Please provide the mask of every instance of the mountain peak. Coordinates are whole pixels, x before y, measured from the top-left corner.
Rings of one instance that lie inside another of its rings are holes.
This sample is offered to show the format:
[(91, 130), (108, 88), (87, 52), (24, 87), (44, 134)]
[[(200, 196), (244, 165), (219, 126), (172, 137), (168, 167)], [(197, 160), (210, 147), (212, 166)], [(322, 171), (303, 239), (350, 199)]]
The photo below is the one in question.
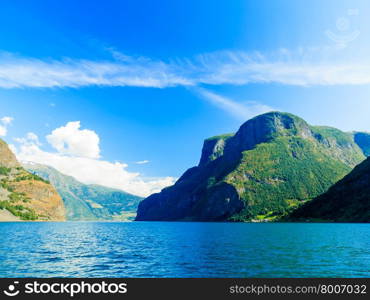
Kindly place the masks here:
[(313, 137), (313, 134), (308, 123), (299, 117), (289, 113), (273, 111), (255, 117), (245, 122), (235, 134), (225, 134), (207, 138), (204, 142), (199, 166), (203, 166), (209, 162), (214, 160), (226, 153), (230, 152), (235, 155), (235, 151), (240, 152), (254, 148), (258, 144), (269, 141), (274, 138), (280, 136), (299, 136), (304, 138)]
[(257, 143), (263, 142), (268, 140), (277, 136), (282, 136), (299, 135), (303, 137), (311, 137), (312, 135), (310, 128), (307, 122), (300, 118), (294, 115), (289, 113), (279, 112), (270, 112), (255, 117), (249, 120), (242, 125), (236, 134), (245, 139), (249, 139), (252, 138)]
[(242, 125), (234, 136), (230, 138), (225, 147), (224, 154), (230, 153), (234, 156), (236, 152), (240, 153), (244, 151), (253, 149), (257, 144), (268, 142), (280, 136), (298, 136), (304, 138), (312, 138), (313, 134), (308, 123), (302, 119), (290, 113), (278, 112), (270, 112), (255, 117), (247, 121)]
[(11, 151), (8, 146), (4, 141), (0, 139), (0, 166), (8, 168), (15, 168), (20, 167), (20, 165), (15, 156)]

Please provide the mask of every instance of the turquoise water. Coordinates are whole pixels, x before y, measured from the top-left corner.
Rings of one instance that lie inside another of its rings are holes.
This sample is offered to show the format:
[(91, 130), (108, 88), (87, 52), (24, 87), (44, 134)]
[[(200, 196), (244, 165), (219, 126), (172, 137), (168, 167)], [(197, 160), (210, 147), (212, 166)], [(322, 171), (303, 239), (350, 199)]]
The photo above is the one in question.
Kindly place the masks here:
[(0, 277), (370, 277), (370, 224), (328, 224), (250, 223), (187, 223), (137, 222), (131, 223), (72, 222), (68, 223), (0, 223)]

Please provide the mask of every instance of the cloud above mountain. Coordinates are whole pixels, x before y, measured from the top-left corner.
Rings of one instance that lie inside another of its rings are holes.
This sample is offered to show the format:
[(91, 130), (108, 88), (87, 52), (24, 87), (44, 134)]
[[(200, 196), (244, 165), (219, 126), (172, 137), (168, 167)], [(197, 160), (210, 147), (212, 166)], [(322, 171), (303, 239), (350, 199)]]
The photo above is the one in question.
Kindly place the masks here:
[(55, 129), (46, 138), (47, 142), (56, 150), (53, 152), (49, 152), (42, 149), (42, 146), (37, 135), (30, 132), (24, 137), (14, 139), (17, 145), (11, 145), (12, 150), (16, 153), (17, 158), (21, 161), (32, 162), (48, 165), (67, 175), (72, 176), (83, 183), (90, 184), (97, 184), (122, 190), (140, 196), (147, 196), (175, 183), (175, 178), (171, 177), (149, 178), (143, 177), (140, 173), (127, 171), (128, 165), (121, 162), (112, 162), (100, 159), (99, 135), (92, 130), (86, 129), (80, 129), (81, 125), (79, 121), (75, 122), (69, 122), (65, 125)]
[(80, 129), (80, 121), (75, 122), (69, 122), (64, 126), (58, 128), (52, 131), (46, 138), (48, 142), (58, 153), (82, 157), (93, 158), (100, 158), (100, 149), (99, 145), (100, 139), (96, 132), (86, 129)]
[(250, 101), (243, 103), (238, 102), (228, 97), (223, 96), (203, 88), (194, 88), (193, 91), (200, 97), (213, 104), (223, 110), (227, 112), (236, 118), (244, 121), (249, 119), (260, 114), (276, 110), (270, 106), (259, 103), (255, 101)]

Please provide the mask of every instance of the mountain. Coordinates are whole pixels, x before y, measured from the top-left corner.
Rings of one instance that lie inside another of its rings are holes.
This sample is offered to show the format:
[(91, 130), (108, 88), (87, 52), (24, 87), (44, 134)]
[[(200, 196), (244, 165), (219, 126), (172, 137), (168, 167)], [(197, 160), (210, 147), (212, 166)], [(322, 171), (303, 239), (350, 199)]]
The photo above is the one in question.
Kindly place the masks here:
[(138, 204), (143, 198), (126, 193), (120, 190), (105, 187), (97, 185), (86, 185), (69, 176), (63, 174), (51, 167), (43, 165), (31, 163), (24, 163), (23, 166), (30, 172), (37, 175), (46, 180), (50, 181), (55, 187), (63, 199), (66, 210), (66, 218), (71, 221), (86, 220), (127, 220), (135, 217)]
[(346, 133), (334, 128), (321, 126), (312, 126), (300, 118), (289, 113), (271, 112), (256, 117), (244, 123), (236, 133), (217, 136), (205, 140), (199, 165), (186, 171), (173, 186), (164, 189), (159, 193), (151, 195), (139, 204), (136, 220), (161, 220), (172, 221), (176, 220), (197, 221), (271, 221), (280, 218), (304, 203), (309, 201), (326, 191), (329, 187), (349, 173), (353, 167), (365, 159), (364, 153), (356, 143), (352, 133)]
[(299, 208), (290, 215), (287, 220), (292, 221), (318, 221), (341, 222), (362, 222), (370, 223), (370, 158), (368, 158), (363, 162), (354, 168), (354, 170), (330, 188), (327, 192)]
[(47, 181), (36, 175), (27, 172), (20, 164), (10, 150), (8, 146), (4, 141), (0, 140), (0, 221), (34, 220), (43, 221), (65, 221), (65, 210), (63, 202), (61, 198), (53, 186)]

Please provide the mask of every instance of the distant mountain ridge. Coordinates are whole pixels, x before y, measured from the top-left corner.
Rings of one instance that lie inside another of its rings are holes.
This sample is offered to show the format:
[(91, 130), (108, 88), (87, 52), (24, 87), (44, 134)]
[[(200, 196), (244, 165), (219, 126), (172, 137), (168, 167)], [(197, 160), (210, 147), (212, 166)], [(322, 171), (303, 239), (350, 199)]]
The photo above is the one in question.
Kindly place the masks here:
[(106, 220), (131, 220), (135, 217), (138, 204), (143, 198), (124, 192), (120, 190), (96, 185), (90, 185), (84, 184), (72, 177), (65, 175), (53, 168), (45, 165), (30, 163), (23, 163), (23, 165), (28, 171), (41, 177), (46, 180), (50, 181), (55, 187), (63, 199), (66, 209), (66, 218), (70, 221), (83, 221)]
[(139, 204), (136, 220), (160, 220), (173, 221), (177, 220), (196, 221), (272, 221), (288, 214), (299, 206), (323, 193), (331, 186), (346, 175), (358, 164), (366, 158), (364, 153), (369, 154), (366, 149), (370, 145), (367, 141), (357, 144), (358, 134), (346, 133), (331, 127), (310, 125), (302, 119), (289, 113), (271, 112), (256, 117), (244, 123), (236, 133), (218, 136), (205, 140), (199, 165), (186, 171), (174, 185), (148, 197)]

